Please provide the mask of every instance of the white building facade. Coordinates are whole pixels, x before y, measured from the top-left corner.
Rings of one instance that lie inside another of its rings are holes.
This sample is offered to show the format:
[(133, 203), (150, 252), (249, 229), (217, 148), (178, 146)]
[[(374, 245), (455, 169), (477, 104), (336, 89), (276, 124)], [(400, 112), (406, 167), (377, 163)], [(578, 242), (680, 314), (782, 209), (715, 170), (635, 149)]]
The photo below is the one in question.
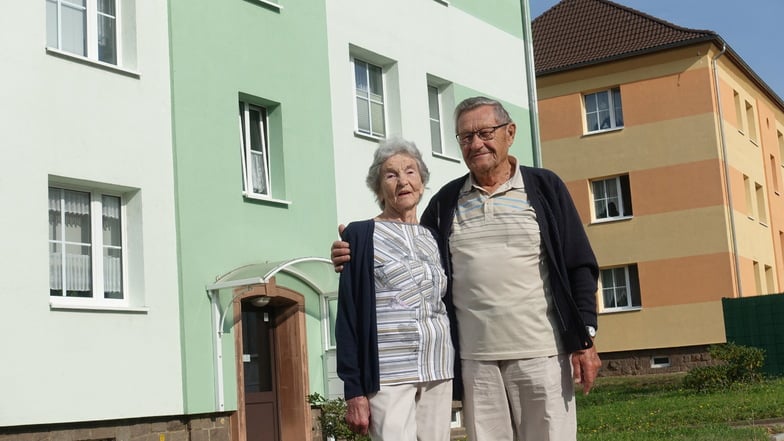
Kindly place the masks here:
[(0, 290), (0, 329), (3, 360), (0, 364), (0, 427), (39, 425), (181, 414), (183, 408), (175, 237), (167, 3), (129, 0), (45, 0), (21, 2), (0, 19), (3, 71), (0, 87), (0, 205), (5, 216), (1, 236), (0, 268), (5, 282)]

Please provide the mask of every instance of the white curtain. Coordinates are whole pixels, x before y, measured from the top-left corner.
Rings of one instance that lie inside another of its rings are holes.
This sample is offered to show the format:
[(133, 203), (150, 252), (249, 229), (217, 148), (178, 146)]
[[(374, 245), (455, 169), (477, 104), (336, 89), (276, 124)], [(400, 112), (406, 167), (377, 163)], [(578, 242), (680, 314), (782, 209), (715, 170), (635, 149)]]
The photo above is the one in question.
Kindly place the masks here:
[(65, 254), (65, 273), (63, 270), (63, 263), (62, 254), (58, 252), (50, 253), (50, 289), (59, 290), (63, 290), (63, 277), (67, 282), (66, 291), (82, 291), (89, 292), (92, 290), (91, 267), (91, 262), (90, 255), (78, 254)]
[(267, 187), (266, 166), (263, 154), (253, 151), (251, 153), (253, 172), (253, 180), (252, 184), (254, 193), (261, 194), (267, 194)]
[(122, 294), (122, 260), (120, 256), (114, 256), (105, 254), (103, 259), (104, 271), (104, 288), (105, 296), (112, 298)]
[[(90, 197), (89, 193), (50, 188), (49, 194), (50, 226), (50, 290), (63, 290), (63, 279), (66, 283), (65, 291), (92, 291), (90, 232)], [(75, 244), (73, 238), (80, 240), (86, 237), (88, 242), (82, 242)], [(72, 244), (65, 245), (67, 236)]]

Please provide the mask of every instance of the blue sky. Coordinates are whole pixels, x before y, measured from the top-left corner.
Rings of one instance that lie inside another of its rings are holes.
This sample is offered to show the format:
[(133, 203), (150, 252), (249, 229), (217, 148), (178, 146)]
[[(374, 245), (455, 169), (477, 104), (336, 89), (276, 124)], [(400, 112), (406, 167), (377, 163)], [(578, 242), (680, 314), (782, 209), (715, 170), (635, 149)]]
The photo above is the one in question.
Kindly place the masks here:
[[(614, 2), (640, 11), (683, 27), (711, 30), (719, 34), (778, 96), (784, 99), (784, 36), (784, 0), (613, 0)], [(559, 0), (529, 0), (532, 19), (556, 4)]]

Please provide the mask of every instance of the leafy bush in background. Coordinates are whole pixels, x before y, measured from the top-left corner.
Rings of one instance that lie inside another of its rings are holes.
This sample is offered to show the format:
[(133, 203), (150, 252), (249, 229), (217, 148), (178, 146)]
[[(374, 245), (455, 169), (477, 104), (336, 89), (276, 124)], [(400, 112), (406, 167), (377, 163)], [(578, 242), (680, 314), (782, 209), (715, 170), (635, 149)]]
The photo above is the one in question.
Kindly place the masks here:
[(763, 365), (765, 357), (764, 350), (759, 348), (743, 346), (730, 342), (726, 344), (711, 346), (708, 351), (712, 358), (724, 362), (715, 366), (698, 367), (689, 371), (683, 381), (684, 387), (701, 391), (714, 390), (741, 383), (751, 383), (760, 381), (762, 377), (760, 370)]
[(356, 434), (349, 429), (348, 425), (345, 421), (347, 406), (345, 400), (341, 398), (333, 399), (327, 399), (318, 393), (314, 393), (307, 396), (308, 403), (321, 409), (321, 413), (319, 420), (323, 436), (331, 437), (336, 440), (341, 441), (370, 441), (369, 436)]

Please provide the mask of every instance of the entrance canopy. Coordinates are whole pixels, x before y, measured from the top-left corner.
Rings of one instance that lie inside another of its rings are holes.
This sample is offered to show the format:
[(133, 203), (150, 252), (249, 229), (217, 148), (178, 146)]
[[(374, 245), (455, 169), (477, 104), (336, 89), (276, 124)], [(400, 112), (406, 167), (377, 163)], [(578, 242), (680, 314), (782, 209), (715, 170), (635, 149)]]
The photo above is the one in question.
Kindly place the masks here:
[[(329, 259), (317, 257), (302, 257), (282, 261), (258, 263), (239, 267), (218, 278), (215, 283), (206, 286), (207, 294), (212, 302), (214, 311), (218, 315), (214, 318), (218, 337), (223, 335), (224, 322), (230, 307), (222, 307), (220, 291), (228, 288), (234, 290), (228, 305), (232, 304), (242, 293), (234, 289), (239, 287), (266, 284), (279, 273), (291, 276), (307, 285), (321, 296), (337, 292), (338, 278)], [(281, 287), (286, 285), (282, 282)]]
[(338, 278), (329, 259), (317, 257), (302, 257), (282, 261), (258, 263), (239, 267), (220, 277), (212, 284), (206, 287), (207, 291), (215, 291), (228, 288), (268, 283), (270, 279), (279, 273), (287, 274), (303, 282), (321, 295), (332, 293), (337, 291)]

